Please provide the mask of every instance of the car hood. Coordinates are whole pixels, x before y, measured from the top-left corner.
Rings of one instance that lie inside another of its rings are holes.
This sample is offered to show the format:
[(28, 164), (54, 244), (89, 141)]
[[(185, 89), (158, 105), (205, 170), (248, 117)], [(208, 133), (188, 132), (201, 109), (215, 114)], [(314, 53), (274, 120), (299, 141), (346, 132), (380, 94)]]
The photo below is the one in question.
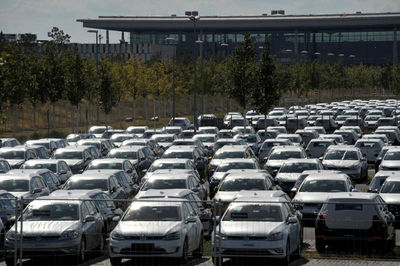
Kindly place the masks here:
[(283, 163), (287, 161), (288, 160), (268, 160), (266, 164), (267, 167), (280, 168), (283, 164)]
[(387, 161), (383, 160), (381, 164), (381, 167), (397, 168), (400, 168), (400, 164), (399, 161)]
[(399, 194), (395, 193), (381, 193), (379, 194), (386, 203), (387, 204), (400, 204), (400, 199)]
[(322, 165), (323, 163), (323, 166), (331, 167), (346, 168), (351, 167), (354, 165), (359, 163), (359, 161), (355, 160), (323, 160)]
[(21, 159), (7, 159), (7, 161), (10, 165), (12, 167), (16, 165), (21, 164), (25, 162), (25, 160)]
[(321, 203), (327, 201), (327, 200), (330, 196), (335, 194), (336, 193), (317, 192), (298, 192), (295, 197), (294, 196), (293, 202), (296, 201), (306, 203), (316, 203), (320, 202)]
[(217, 168), (223, 161), (223, 159), (212, 159), (210, 163), (210, 168)]
[(218, 201), (227, 202), (232, 202), (237, 194), (239, 192), (237, 191), (220, 191), (215, 195), (214, 199)]
[(284, 222), (242, 222), (234, 221), (236, 222), (228, 221), (221, 221), (221, 233), (226, 235), (235, 236), (265, 236), (277, 232), (282, 232), (284, 228)]
[[(70, 230), (75, 230), (80, 227), (79, 226), (80, 222), (78, 221), (24, 221), (23, 224), (23, 231), (24, 235), (39, 235), (44, 236), (59, 235), (65, 231)], [(10, 230), (14, 231), (15, 227), (13, 226)]]
[(99, 133), (101, 134), (92, 134), (96, 137), (94, 138), (102, 138), (103, 133)]
[(211, 178), (214, 180), (221, 180), (228, 174), (225, 172), (215, 172)]
[(25, 191), (23, 192), (8, 192), (10, 193), (14, 196), (18, 198), (25, 197), (23, 198), (28, 198), (32, 196), (30, 192), (29, 191)]
[(166, 149), (169, 148), (172, 144), (172, 142), (158, 142), (158, 145)]
[(75, 165), (78, 164), (82, 163), (83, 161), (79, 159), (61, 159), (63, 160), (69, 165), (67, 166), (71, 166), (70, 167)]
[(297, 181), (298, 177), (302, 174), (300, 173), (278, 173), (276, 177), (275, 178), (276, 180), (287, 181)]
[(166, 222), (156, 221), (121, 221), (118, 225), (116, 229), (113, 229), (119, 231), (124, 235), (143, 235), (163, 236), (174, 232), (179, 231), (182, 223), (181, 221), (170, 221)]
[(203, 145), (206, 147), (213, 147), (214, 146), (214, 142), (203, 142)]

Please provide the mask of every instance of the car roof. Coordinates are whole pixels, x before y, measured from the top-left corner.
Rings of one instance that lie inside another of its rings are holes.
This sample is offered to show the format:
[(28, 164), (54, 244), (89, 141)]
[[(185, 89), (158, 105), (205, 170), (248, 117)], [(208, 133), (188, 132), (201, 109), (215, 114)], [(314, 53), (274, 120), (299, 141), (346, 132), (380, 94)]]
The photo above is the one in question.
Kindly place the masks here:
[(287, 145), (289, 146), (275, 146), (273, 147), (273, 151), (270, 152), (281, 151), (303, 151), (303, 148), (298, 146), (293, 146)]
[(255, 195), (256, 194), (260, 193), (258, 191), (254, 193), (255, 196), (248, 195), (250, 196), (241, 196), (237, 197), (237, 195), (232, 203), (238, 203), (253, 204), (266, 203), (264, 204), (277, 203), (284, 203), (291, 202), (286, 199), (286, 198), (279, 196), (270, 196), (272, 197), (264, 196), (265, 195), (259, 196)]
[(232, 179), (265, 179), (266, 175), (262, 173), (257, 173), (249, 175), (250, 174), (240, 173), (229, 173), (224, 179), (224, 181)]
[(39, 176), (38, 174), (30, 172), (23, 172), (25, 173), (17, 174), (10, 174), (6, 173), (4, 174), (0, 174), (0, 180), (9, 179), (22, 179), (29, 180), (33, 177), (35, 177)]
[(26, 151), (28, 149), (32, 149), (30, 148), (29, 148), (24, 145), (17, 145), (19, 146), (9, 147), (2, 147), (1, 146), (0, 151)]
[(378, 194), (374, 193), (356, 192), (338, 192), (336, 193), (331, 193), (327, 200), (330, 202), (332, 202), (344, 200), (346, 201), (350, 199), (350, 200), (354, 200), (356, 202), (358, 200), (364, 200), (373, 201), (377, 196), (378, 198)]
[(112, 176), (111, 174), (101, 173), (95, 172), (97, 173), (91, 172), (86, 172), (86, 171), (81, 174), (72, 175), (69, 179), (69, 180), (74, 179), (79, 179), (77, 180), (84, 179), (107, 179), (111, 176)]
[(174, 146), (170, 146), (165, 152), (178, 151), (192, 151), (197, 148), (197, 146), (191, 145), (172, 145)]
[(349, 145), (332, 145), (327, 148), (331, 150), (333, 149), (338, 150), (355, 151), (359, 151), (359, 148)]
[(147, 146), (136, 146), (132, 145), (134, 146), (126, 145), (128, 146), (121, 146), (117, 148), (112, 148), (110, 151), (110, 152), (116, 150), (120, 151), (118, 150), (127, 151), (136, 152), (141, 149), (142, 149)]
[(160, 158), (153, 162), (156, 163), (185, 163), (189, 161), (190, 161), (190, 159), (178, 158)]
[(36, 164), (48, 164), (52, 163), (56, 164), (61, 161), (65, 161), (61, 159), (32, 159), (27, 161), (24, 163), (29, 165)]
[(68, 197), (74, 199), (86, 199), (90, 198), (95, 195), (99, 193), (103, 193), (102, 191), (98, 189), (86, 190), (64, 190), (60, 189), (60, 190), (53, 191), (49, 196), (56, 197)]
[(92, 174), (96, 174), (98, 173), (100, 174), (113, 175), (117, 173), (124, 172), (124, 170), (122, 169), (88, 169), (90, 170), (85, 170), (82, 174), (88, 175)]
[(172, 172), (174, 173), (156, 173), (151, 175), (148, 179), (148, 181), (156, 179), (186, 179), (190, 177), (190, 176), (194, 176), (193, 174), (189, 173), (178, 173)]
[(254, 159), (246, 158), (226, 158), (228, 159), (224, 159), (222, 163), (223, 164), (233, 163), (238, 162), (249, 162), (254, 163), (255, 161)]
[(182, 198), (189, 194), (193, 194), (193, 192), (191, 190), (187, 189), (173, 189), (163, 190), (149, 189), (151, 190), (144, 191), (140, 191), (139, 197), (134, 197), (140, 199), (140, 198), (144, 198), (148, 197), (151, 198), (160, 197), (160, 198), (167, 197), (165, 198), (171, 197)]
[(122, 163), (129, 160), (125, 159), (117, 158), (103, 158), (101, 159), (95, 159), (91, 161), (91, 164), (102, 163)]
[(390, 175), (389, 178), (388, 176), (385, 182), (395, 181), (400, 182), (400, 173), (394, 175)]
[(285, 162), (284, 163), (292, 162), (291, 163), (293, 162), (304, 163), (318, 163), (319, 161), (319, 159), (313, 158), (290, 158)]
[(342, 174), (328, 173), (324, 173), (322, 174), (311, 174), (307, 176), (305, 180), (344, 180), (344, 181), (348, 179), (348, 175), (343, 173)]
[(248, 150), (248, 146), (246, 145), (224, 145), (224, 146), (220, 148), (217, 152), (234, 151), (242, 151), (244, 152), (247, 148)]
[(15, 175), (28, 174), (33, 173), (31, 174), (39, 175), (48, 172), (53, 172), (48, 169), (44, 168), (42, 169), (12, 169), (6, 174)]
[(400, 171), (385, 170), (381, 170), (379, 171), (376, 173), (375, 173), (374, 177), (387, 177), (389, 174), (389, 176), (394, 175), (400, 174)]
[(64, 151), (81, 151), (88, 150), (88, 146), (70, 145), (72, 146), (63, 147), (65, 148), (60, 148), (55, 151), (55, 153), (60, 153)]

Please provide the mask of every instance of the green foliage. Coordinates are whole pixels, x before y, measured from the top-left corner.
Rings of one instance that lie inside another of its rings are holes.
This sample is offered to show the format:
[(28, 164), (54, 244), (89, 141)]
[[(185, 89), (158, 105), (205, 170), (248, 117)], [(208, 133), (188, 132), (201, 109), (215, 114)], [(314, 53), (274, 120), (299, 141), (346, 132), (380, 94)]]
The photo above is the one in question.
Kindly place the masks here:
[(105, 114), (109, 114), (111, 111), (113, 106), (117, 105), (119, 103), (121, 96), (121, 88), (116, 83), (113, 79), (111, 73), (112, 64), (110, 60), (106, 58), (102, 58), (99, 62), (98, 74), (99, 80), (99, 104), (101, 108)]

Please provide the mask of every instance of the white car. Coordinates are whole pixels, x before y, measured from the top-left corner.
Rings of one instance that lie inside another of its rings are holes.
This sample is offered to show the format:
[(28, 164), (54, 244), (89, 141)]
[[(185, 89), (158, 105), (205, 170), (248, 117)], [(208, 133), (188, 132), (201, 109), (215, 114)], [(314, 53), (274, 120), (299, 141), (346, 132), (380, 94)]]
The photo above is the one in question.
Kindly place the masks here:
[(297, 217), (295, 211), (292, 211), (287, 200), (282, 198), (270, 198), (267, 200), (263, 197), (243, 197), (232, 202), (220, 220), (212, 239), (213, 249), (212, 257), (214, 265), (221, 265), (223, 258), (252, 257), (278, 258), (283, 259), (285, 264), (289, 264), (291, 255), (294, 254), (298, 256), (301, 252), (303, 236), (301, 222)]
[(163, 257), (180, 258), (182, 264), (186, 264), (189, 252), (196, 258), (201, 258), (203, 253), (203, 227), (199, 217), (195, 215), (195, 211), (187, 200), (181, 200), (163, 199), (163, 201), (134, 201), (125, 213), (116, 227), (110, 235), (109, 254), (111, 265), (120, 265), (123, 258), (152, 257)]
[(368, 163), (374, 163), (377, 157), (385, 145), (382, 141), (383, 140), (375, 139), (358, 139), (354, 146), (359, 148), (362, 153), (366, 158)]

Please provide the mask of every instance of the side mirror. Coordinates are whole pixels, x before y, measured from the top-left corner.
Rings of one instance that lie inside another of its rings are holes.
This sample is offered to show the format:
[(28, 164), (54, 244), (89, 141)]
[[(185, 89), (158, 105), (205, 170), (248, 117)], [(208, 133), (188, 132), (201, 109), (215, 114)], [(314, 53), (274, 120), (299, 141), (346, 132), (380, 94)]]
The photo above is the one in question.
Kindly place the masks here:
[(361, 161), (367, 161), (365, 157), (363, 157), (362, 156)]
[(197, 217), (192, 216), (188, 217), (185, 221), (185, 223), (194, 223), (198, 220), (195, 218)]
[(111, 193), (114, 193), (116, 190), (115, 186), (114, 188), (113, 186), (110, 190)]
[(298, 221), (296, 217), (290, 216), (289, 218), (288, 216), (287, 223), (288, 224), (296, 224)]
[(112, 220), (114, 222), (119, 222), (121, 218), (119, 215), (117, 215), (113, 217)]
[(319, 157), (319, 160), (322, 161), (323, 159), (323, 157)]
[(35, 194), (43, 192), (42, 191), (42, 189), (41, 188), (37, 188), (33, 190), (32, 193)]
[(297, 192), (297, 188), (292, 188), (290, 192), (290, 197), (292, 200), (295, 196)]
[(86, 216), (84, 219), (83, 223), (84, 221), (84, 223), (89, 222), (94, 222), (95, 220), (96, 219), (92, 216)]
[(199, 188), (198, 187), (194, 187), (190, 189), (192, 190), (191, 191), (195, 192), (199, 192)]

